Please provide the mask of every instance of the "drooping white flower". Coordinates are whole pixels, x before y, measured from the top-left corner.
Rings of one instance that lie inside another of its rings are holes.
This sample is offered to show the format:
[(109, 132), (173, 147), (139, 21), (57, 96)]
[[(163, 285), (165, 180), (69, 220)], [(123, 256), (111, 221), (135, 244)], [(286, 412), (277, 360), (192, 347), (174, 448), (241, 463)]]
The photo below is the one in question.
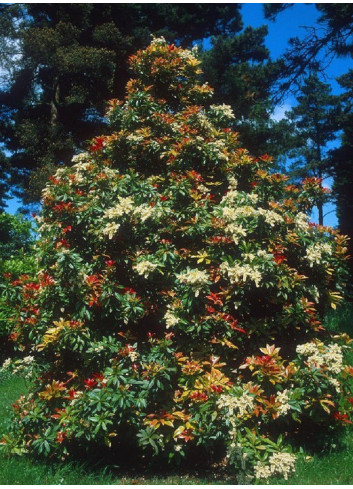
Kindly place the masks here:
[(195, 292), (195, 296), (199, 295), (200, 290), (204, 284), (208, 283), (209, 277), (208, 272), (197, 269), (191, 269), (177, 275), (178, 281), (189, 285), (193, 286)]
[(164, 316), (164, 317), (166, 324), (166, 328), (168, 329), (174, 326), (179, 323), (179, 318), (173, 313), (171, 309), (168, 309)]
[(272, 454), (269, 458), (269, 464), (270, 470), (272, 474), (279, 474), (283, 476), (286, 481), (290, 472), (295, 470), (295, 463), (296, 459), (295, 455), (285, 452), (277, 452)]
[(145, 277), (143, 278), (148, 278), (149, 274), (152, 272), (156, 269), (158, 265), (151, 262), (147, 260), (144, 260), (139, 262), (135, 265), (133, 267), (139, 275), (143, 275)]
[(119, 197), (118, 199), (118, 203), (113, 207), (105, 211), (104, 216), (110, 219), (112, 219), (123, 216), (124, 214), (128, 214), (133, 210), (134, 202), (133, 198), (131, 197)]
[(287, 414), (288, 412), (291, 408), (289, 404), (290, 394), (290, 390), (286, 389), (281, 392), (278, 393), (275, 398), (275, 403), (281, 404), (280, 405), (277, 410), (277, 415), (279, 416)]
[(328, 243), (315, 243), (307, 248), (306, 253), (306, 258), (308, 261), (311, 268), (314, 264), (318, 264), (325, 263), (325, 255), (331, 255), (332, 253), (332, 249), (330, 244)]
[(108, 239), (112, 239), (120, 227), (120, 225), (119, 223), (111, 222), (107, 224), (106, 225), (103, 229), (102, 232), (104, 235), (108, 235)]

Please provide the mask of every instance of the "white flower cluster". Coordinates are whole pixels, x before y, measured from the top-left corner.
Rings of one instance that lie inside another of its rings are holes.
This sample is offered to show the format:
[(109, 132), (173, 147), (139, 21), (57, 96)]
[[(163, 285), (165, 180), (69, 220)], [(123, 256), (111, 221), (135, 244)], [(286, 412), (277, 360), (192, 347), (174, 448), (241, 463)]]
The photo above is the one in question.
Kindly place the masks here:
[(130, 133), (126, 138), (127, 141), (134, 144), (138, 144), (142, 142), (143, 142), (144, 138), (142, 135), (137, 135), (139, 134)]
[[(261, 216), (264, 218), (266, 223), (273, 227), (277, 224), (280, 224), (284, 222), (284, 220), (282, 216), (276, 212), (271, 210), (261, 208), (257, 209), (249, 205), (238, 206), (238, 207), (226, 205), (226, 206), (222, 208), (222, 216), (226, 221), (231, 222), (236, 220), (240, 218), (251, 218)], [(232, 203), (237, 199), (238, 204), (240, 200), (239, 193), (235, 190), (230, 190), (223, 199), (223, 202)], [(247, 198), (251, 197), (250, 199), (253, 203), (257, 202), (258, 198), (257, 194), (247, 194)]]
[(217, 402), (218, 408), (227, 408), (227, 414), (231, 418), (234, 414), (240, 416), (238, 417), (243, 417), (244, 415), (251, 414), (254, 408), (254, 398), (245, 391), (241, 396), (237, 397), (228, 394), (224, 394), (220, 396)]
[(259, 195), (254, 192), (247, 194), (247, 198), (249, 199), (252, 204), (256, 204), (257, 203), (259, 199)]
[(228, 119), (235, 119), (235, 116), (231, 107), (231, 106), (224, 104), (221, 105), (212, 105), (211, 104), (210, 109), (214, 115), (220, 117)]
[(264, 258), (272, 260), (273, 259), (273, 255), (267, 251), (265, 250), (258, 250), (257, 252), (257, 256), (266, 259)]
[(6, 370), (11, 366), (12, 360), (11, 358), (8, 358), (3, 362), (2, 369)]
[(92, 164), (89, 160), (89, 154), (87, 153), (82, 153), (78, 155), (75, 155), (72, 159), (72, 161), (77, 163), (73, 166), (74, 174), (73, 172), (74, 180), (74, 181), (70, 179), (68, 181), (69, 185), (73, 185), (73, 183), (79, 184), (84, 182), (86, 177), (84, 173), (85, 172), (92, 166)]
[(282, 216), (276, 212), (271, 210), (268, 210), (261, 208), (258, 211), (259, 215), (263, 216), (265, 220), (266, 223), (273, 227), (277, 224), (280, 224), (284, 222), (284, 220)]
[[(115, 219), (124, 215), (131, 213), (133, 209), (134, 201), (132, 197), (119, 197), (118, 202), (115, 206), (111, 208), (106, 210), (103, 217), (110, 219)], [(104, 235), (108, 235), (108, 239), (112, 239), (120, 227), (120, 223), (114, 222), (108, 222), (103, 229), (102, 232)]]
[(200, 113), (197, 114), (198, 123), (203, 132), (204, 135), (205, 133), (205, 136), (210, 136), (213, 134), (214, 128), (214, 127), (210, 122), (206, 115), (200, 112)]
[(295, 455), (285, 452), (277, 452), (272, 454), (269, 458), (269, 466), (259, 461), (255, 467), (255, 477), (259, 479), (266, 479), (275, 474), (282, 475), (286, 481), (290, 472), (295, 470), (295, 463), (296, 459)]
[(13, 374), (26, 373), (28, 373), (30, 368), (32, 365), (34, 361), (34, 357), (30, 355), (18, 360), (13, 360), (10, 358), (6, 359), (3, 364), (1, 368), (3, 370), (11, 370)]
[(165, 313), (164, 317), (166, 324), (166, 328), (168, 329), (174, 326), (179, 323), (179, 318), (176, 316), (175, 315), (171, 309), (167, 309), (166, 313)]
[(120, 227), (120, 224), (118, 223), (111, 222), (107, 224), (106, 225), (103, 229), (102, 232), (104, 235), (108, 235), (108, 239), (112, 239)]
[(247, 235), (247, 231), (246, 230), (242, 225), (238, 225), (234, 223), (229, 223), (225, 228), (226, 233), (230, 235), (233, 240), (235, 244), (238, 244), (241, 238), (246, 236)]
[(331, 344), (329, 345), (328, 345), (326, 353), (325, 352), (323, 356), (327, 367), (329, 371), (333, 373), (338, 374), (342, 371), (343, 367), (343, 357), (342, 350), (340, 346), (336, 344)]
[(338, 380), (334, 378), (330, 378), (329, 381), (330, 384), (335, 387), (336, 392), (340, 393), (341, 391), (341, 389), (340, 384)]
[(66, 172), (66, 168), (58, 168), (54, 175), (55, 177), (60, 178), (64, 175), (65, 175)]
[(142, 222), (146, 221), (147, 219), (151, 217), (154, 212), (154, 208), (148, 205), (140, 205), (135, 208), (133, 213), (135, 217), (139, 218)]
[(243, 265), (235, 264), (231, 267), (227, 262), (223, 262), (220, 266), (221, 272), (226, 273), (231, 281), (235, 283), (240, 281), (245, 282), (248, 280), (252, 280), (255, 284), (258, 288), (262, 279), (262, 275), (259, 270), (256, 266), (252, 266), (248, 264)]
[(123, 216), (125, 214), (126, 214), (130, 213), (133, 209), (134, 201), (132, 197), (118, 197), (119, 202), (114, 207), (109, 209), (105, 211), (104, 216), (105, 217), (112, 219)]
[(50, 198), (52, 189), (52, 187), (51, 185), (47, 185), (42, 191), (42, 199)]
[(254, 208), (251, 206), (245, 205), (247, 206), (231, 207), (227, 206), (222, 209), (223, 218), (228, 221), (233, 221), (239, 218), (255, 217), (258, 215), (258, 211)]
[(327, 346), (321, 345), (323, 344), (318, 345), (313, 342), (296, 346), (296, 352), (301, 355), (307, 356), (307, 363), (311, 366), (315, 368), (320, 367), (324, 365), (328, 371), (335, 374), (339, 374), (343, 368), (343, 355), (342, 350), (340, 346), (334, 343)]
[(270, 476), (271, 478), (271, 471), (270, 466), (263, 464), (265, 463), (259, 462), (255, 465), (254, 470), (254, 474), (256, 479), (268, 479)]
[(332, 253), (332, 249), (330, 244), (328, 243), (317, 243), (308, 247), (306, 251), (306, 258), (308, 261), (310, 265), (310, 267), (313, 267), (314, 263), (318, 264), (323, 263), (325, 263), (324, 256), (322, 256), (326, 254), (329, 255)]
[(82, 152), (72, 157), (72, 163), (74, 163), (74, 167), (79, 170), (85, 170), (90, 166), (89, 159), (90, 157), (88, 153), (86, 152)]
[(151, 42), (151, 46), (162, 46), (166, 44), (166, 41), (164, 37), (162, 36), (158, 37), (153, 37), (152, 41)]
[(208, 144), (208, 149), (214, 152), (216, 157), (220, 160), (228, 161), (228, 157), (226, 153), (225, 155), (225, 151), (227, 148), (226, 144), (224, 141), (220, 140), (215, 140), (217, 141), (213, 141)]
[(278, 393), (275, 398), (275, 403), (281, 404), (277, 410), (278, 417), (279, 416), (287, 414), (290, 409), (291, 409), (289, 403), (290, 396), (290, 392), (288, 389), (283, 390), (283, 391)]
[(306, 214), (302, 212), (299, 212), (295, 217), (294, 222), (299, 231), (304, 231), (308, 229), (309, 227), (308, 222), (309, 216)]
[(303, 344), (297, 346), (296, 348), (296, 352), (301, 355), (306, 356), (310, 356), (314, 354), (318, 351), (318, 348), (316, 344), (317, 343), (311, 342)]
[(202, 285), (207, 284), (209, 280), (208, 272), (197, 269), (192, 269), (177, 275), (177, 279), (181, 282), (192, 286), (195, 290), (195, 296), (198, 296)]
[[(236, 178), (232, 175), (231, 174), (228, 178), (229, 186), (229, 191), (236, 191), (237, 185), (238, 187), (238, 182)], [(227, 196), (229, 193), (228, 191), (228, 193)]]
[(139, 275), (143, 275), (145, 279), (149, 277), (147, 276), (156, 269), (158, 265), (151, 262), (147, 260), (144, 260), (139, 262), (135, 265), (133, 267)]
[(132, 362), (136, 361), (139, 356), (138, 352), (134, 351), (130, 351), (128, 354), (128, 356)]
[(320, 294), (319, 290), (317, 286), (314, 285), (309, 288), (310, 292), (315, 302), (319, 302), (320, 298)]

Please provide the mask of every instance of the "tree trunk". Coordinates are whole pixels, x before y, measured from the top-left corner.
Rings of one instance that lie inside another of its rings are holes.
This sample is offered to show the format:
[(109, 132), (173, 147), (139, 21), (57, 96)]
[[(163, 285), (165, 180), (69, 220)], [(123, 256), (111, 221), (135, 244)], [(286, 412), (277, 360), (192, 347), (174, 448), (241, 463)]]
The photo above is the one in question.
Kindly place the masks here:
[(324, 204), (320, 203), (317, 205), (318, 209), (318, 215), (319, 225), (323, 226), (323, 205)]
[(58, 116), (59, 97), (60, 93), (58, 78), (56, 77), (54, 78), (53, 89), (53, 94), (51, 102), (51, 113), (50, 120), (51, 126), (55, 126), (57, 124)]
[[(322, 190), (322, 180), (323, 176), (321, 167), (322, 163), (321, 159), (322, 157), (320, 144), (317, 144), (317, 155), (319, 164), (318, 169), (318, 175), (320, 179), (320, 187)], [(318, 211), (318, 215), (319, 225), (323, 226), (323, 203), (321, 200), (317, 205)]]

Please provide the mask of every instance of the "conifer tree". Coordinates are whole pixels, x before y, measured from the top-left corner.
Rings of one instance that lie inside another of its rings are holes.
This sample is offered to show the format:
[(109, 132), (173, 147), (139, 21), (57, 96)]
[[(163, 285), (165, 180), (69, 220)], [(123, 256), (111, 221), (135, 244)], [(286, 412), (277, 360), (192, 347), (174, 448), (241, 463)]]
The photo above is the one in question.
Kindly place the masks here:
[[(340, 107), (339, 98), (331, 94), (331, 86), (320, 81), (318, 74), (314, 72), (309, 77), (304, 80), (304, 83), (297, 98), (298, 103), (291, 111), (287, 113), (288, 117), (295, 122), (296, 143), (294, 143), (295, 149), (289, 152), (295, 161), (291, 164), (291, 172), (294, 178), (314, 177), (320, 180), (320, 184), (327, 177), (328, 167), (327, 154), (328, 150), (327, 146), (329, 142), (335, 139), (339, 128), (337, 118), (340, 111)], [(325, 199), (323, 198), (317, 202), (319, 224), (323, 226), (324, 220), (324, 214), (323, 210)]]
[(340, 128), (342, 129), (340, 146), (329, 153), (329, 168), (330, 174), (334, 177), (333, 192), (337, 209), (337, 213), (339, 228), (350, 238), (348, 242), (349, 261), (351, 276), (353, 278), (353, 222), (352, 218), (353, 212), (352, 184), (353, 180), (353, 160), (352, 156), (353, 117), (352, 105), (353, 101), (353, 70), (349, 70), (347, 74), (343, 75), (337, 79), (344, 91), (340, 97), (342, 108), (340, 116)]
[(125, 100), (111, 100), (107, 114), (113, 133), (93, 139), (88, 151), (74, 157), (74, 166), (58, 169), (43, 192), (43, 211), (39, 218), (41, 238), (37, 246), (39, 273), (34, 277), (9, 277), (8, 290), (21, 294), (11, 336), (24, 356), (22, 368), (33, 375), (33, 391), (15, 404), (15, 420), (11, 432), (3, 437), (2, 446), (7, 452), (70, 456), (78, 449), (107, 446), (112, 450), (132, 448), (130, 467), (143, 451), (145, 461), (155, 457), (177, 463), (197, 455), (207, 463), (223, 458), (237, 474), (240, 481), (258, 481), (277, 475), (287, 478), (294, 468), (295, 458), (292, 447), (307, 437), (327, 432), (328, 427), (347, 424), (353, 408), (348, 397), (353, 371), (344, 358), (350, 341), (345, 335), (329, 336), (320, 323), (327, 306), (337, 307), (344, 289), (345, 238), (332, 229), (309, 224), (307, 214), (321, 188), (312, 178), (297, 186), (288, 184), (288, 177), (271, 171), (271, 158), (266, 155), (256, 159), (239, 146), (237, 133), (228, 127), (234, 115), (228, 105), (212, 105), (210, 85), (199, 83), (200, 63), (195, 53), (169, 44), (162, 38), (156, 38), (146, 49), (129, 58), (135, 77), (128, 82)]
[(212, 80), (212, 84), (215, 90), (214, 103), (220, 103), (225, 99), (232, 108), (235, 116), (231, 125), (234, 130), (239, 132), (242, 144), (255, 156), (267, 153), (277, 158), (275, 162), (279, 163), (279, 156), (283, 156), (291, 144), (292, 127), (288, 120), (275, 121), (272, 117), (275, 106), (272, 96), (273, 89), (281, 72), (280, 61), (271, 61), (269, 51), (265, 44), (266, 36), (269, 32), (266, 25), (256, 28), (249, 26), (242, 30), (212, 37), (210, 49), (202, 53), (202, 66), (204, 80)]
[(105, 101), (109, 98), (123, 96), (128, 77), (126, 61), (129, 55), (148, 44), (151, 33), (159, 33), (184, 44), (231, 29), (238, 30), (240, 22), (239, 6), (219, 4), (108, 4), (104, 3), (58, 4), (4, 4), (0, 5), (0, 144), (8, 151), (3, 155), (11, 172), (11, 183), (25, 203), (38, 202), (47, 178), (59, 165), (70, 163), (73, 154), (84, 147), (86, 141), (107, 129), (104, 117)]

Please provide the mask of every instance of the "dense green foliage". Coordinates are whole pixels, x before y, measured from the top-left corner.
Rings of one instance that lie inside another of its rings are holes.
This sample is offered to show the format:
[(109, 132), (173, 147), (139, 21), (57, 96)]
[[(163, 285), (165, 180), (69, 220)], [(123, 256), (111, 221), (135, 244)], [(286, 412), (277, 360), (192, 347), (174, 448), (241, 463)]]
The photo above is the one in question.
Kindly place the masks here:
[(32, 233), (32, 222), (19, 215), (13, 215), (3, 212), (0, 215), (0, 260), (7, 260), (15, 257), (21, 254), (28, 252), (31, 246), (34, 242), (34, 236)]
[(350, 338), (346, 335), (330, 335), (320, 324), (328, 307), (337, 308), (345, 289), (345, 238), (332, 229), (308, 223), (308, 214), (323, 191), (319, 180), (310, 177), (298, 185), (290, 185), (287, 176), (273, 172), (269, 155), (255, 158), (239, 145), (237, 133), (228, 126), (234, 115), (229, 106), (212, 104), (212, 87), (199, 81), (200, 69), (196, 50), (187, 51), (156, 37), (148, 48), (129, 58), (136, 77), (128, 82), (125, 100), (112, 100), (107, 114), (113, 133), (92, 139), (88, 152), (73, 156), (73, 166), (58, 169), (43, 192), (43, 210), (38, 219), (40, 236), (36, 253), (40, 274), (8, 281), (7, 294), (18, 294), (11, 336), (22, 355), (22, 362), (6, 362), (3, 368), (28, 373), (35, 383), (30, 395), (15, 403), (15, 419), (11, 432), (4, 437), (3, 448), (9, 452), (68, 457), (81, 450), (105, 446), (149, 460), (168, 460), (174, 464), (197, 457), (209, 462), (223, 459), (236, 473), (239, 481), (264, 480), (275, 474), (287, 478), (294, 468), (296, 446), (336, 431), (337, 427), (350, 423), (353, 368), (349, 364)]
[(12, 350), (12, 343), (8, 343), (8, 337), (10, 333), (10, 318), (17, 312), (13, 306), (15, 297), (14, 291), (9, 295), (5, 292), (9, 280), (13, 280), (22, 275), (28, 274), (33, 275), (35, 271), (35, 260), (31, 253), (31, 249), (34, 243), (33, 224), (21, 215), (11, 215), (4, 212), (0, 214), (0, 359), (3, 360)]
[[(184, 470), (180, 466), (175, 474), (170, 474), (170, 467), (167, 467), (167, 474), (163, 469), (155, 467), (150, 472), (143, 469), (122, 468), (116, 460), (110, 466), (104, 458), (98, 463), (69, 462), (56, 462), (23, 457), (8, 457), (0, 454), (0, 484), (6, 485), (23, 484), (44, 484), (48, 485), (67, 484), (102, 484), (106, 485), (129, 484), (185, 484), (189, 485), (212, 484), (230, 484), (234, 482), (234, 478), (228, 472), (220, 473), (216, 467), (204, 468), (197, 470)], [(270, 479), (271, 484), (353, 484), (353, 477), (351, 469), (353, 462), (353, 435), (350, 429), (342, 435), (337, 447), (330, 453), (312, 454), (304, 453), (298, 462), (296, 473), (287, 480), (275, 478)], [(10, 404), (14, 403), (19, 396), (27, 393), (28, 389), (22, 377), (7, 376), (6, 380), (1, 376), (0, 381), (0, 433), (11, 427)], [(332, 331), (340, 332), (345, 323), (349, 333), (353, 333), (352, 323), (350, 319), (352, 315), (352, 305), (346, 305), (343, 309), (343, 317), (341, 311), (333, 311), (325, 322)]]

